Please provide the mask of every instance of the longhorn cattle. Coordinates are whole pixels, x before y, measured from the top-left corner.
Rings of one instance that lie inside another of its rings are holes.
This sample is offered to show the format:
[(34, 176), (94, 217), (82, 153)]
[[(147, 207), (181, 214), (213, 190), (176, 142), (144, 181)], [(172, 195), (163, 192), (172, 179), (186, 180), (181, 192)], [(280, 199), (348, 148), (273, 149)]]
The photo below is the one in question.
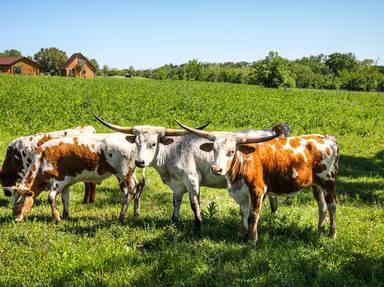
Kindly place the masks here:
[(127, 144), (124, 134), (115, 133), (113, 134), (101, 134), (65, 137), (49, 140), (37, 148), (37, 154), (26, 175), (18, 186), (6, 188), (12, 192), (11, 200), (13, 208), (13, 214), (16, 221), (21, 221), (27, 213), (31, 210), (34, 200), (44, 189), (48, 189), (48, 200), (51, 206), (53, 219), (58, 223), (61, 219), (56, 207), (56, 196), (61, 192), (63, 204), (63, 218), (69, 217), (69, 186), (77, 182), (94, 182), (99, 183), (111, 175), (115, 175), (119, 182), (120, 188), (125, 197), (120, 214), (119, 220), (124, 220), (130, 199), (135, 198), (135, 216), (139, 215), (139, 202), (142, 189), (144, 185), (144, 170), (139, 184), (136, 179), (134, 159), (136, 154), (136, 147), (132, 144)]
[[(0, 184), (4, 186), (14, 186), (22, 180), (35, 157), (37, 148), (46, 142), (52, 139), (67, 136), (95, 134), (96, 130), (91, 126), (85, 126), (83, 127), (78, 127), (46, 133), (41, 133), (17, 138), (8, 145), (5, 159), (1, 168), (0, 169)], [(95, 193), (96, 185), (90, 181), (89, 183), (85, 183), (85, 191), (83, 203), (93, 203), (95, 199)], [(10, 196), (12, 194), (8, 191), (4, 190), (6, 196)]]
[[(173, 192), (173, 209), (172, 221), (179, 221), (180, 207), (184, 194), (189, 192), (190, 203), (195, 219), (195, 231), (200, 234), (201, 219), (200, 210), (200, 186), (219, 188), (226, 188), (226, 183), (225, 176), (217, 177), (210, 172), (210, 168), (213, 163), (213, 154), (203, 152), (198, 148), (207, 141), (199, 137), (187, 133), (187, 131), (178, 129), (170, 129), (162, 127), (148, 126), (123, 127), (108, 123), (94, 114), (97, 120), (106, 126), (116, 131), (129, 134), (126, 138), (130, 143), (136, 143), (137, 153), (135, 162), (137, 167), (154, 167), (159, 174), (163, 182), (171, 188)], [(274, 134), (272, 131), (249, 130), (238, 133), (245, 137), (252, 135), (263, 137)], [(277, 213), (277, 201), (271, 200), (272, 212)], [(286, 132), (290, 134), (290, 129), (286, 126)]]
[[(242, 228), (249, 232), (251, 243), (256, 244), (258, 238), (257, 225), (260, 215), (264, 194), (283, 195), (292, 195), (305, 187), (312, 186), (314, 196), (318, 204), (319, 216), (318, 229), (324, 230), (327, 208), (330, 216), (330, 236), (336, 237), (336, 178), (338, 166), (339, 149), (336, 140), (333, 136), (315, 134), (284, 138), (276, 138), (260, 144), (260, 138), (245, 138), (231, 132), (207, 132), (194, 129), (179, 123), (185, 129), (195, 135), (208, 139), (209, 143), (202, 144), (200, 148), (214, 156), (214, 162), (211, 167), (214, 174), (227, 177), (229, 191), (239, 198), (250, 198), (242, 204), (246, 211), (242, 215)], [(237, 187), (239, 180), (245, 183), (249, 190), (249, 197), (244, 196), (244, 192)], [(280, 126), (275, 127), (276, 133), (281, 133)]]

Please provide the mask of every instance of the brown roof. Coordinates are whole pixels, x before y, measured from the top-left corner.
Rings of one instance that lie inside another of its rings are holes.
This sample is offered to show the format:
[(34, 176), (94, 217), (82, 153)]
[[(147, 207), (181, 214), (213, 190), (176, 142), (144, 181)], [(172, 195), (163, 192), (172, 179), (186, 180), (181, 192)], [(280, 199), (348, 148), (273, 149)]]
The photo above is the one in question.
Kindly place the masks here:
[(6, 57), (0, 56), (0, 65), (12, 65), (12, 64), (17, 62), (24, 57)]
[(39, 65), (35, 62), (28, 58), (20, 56), (21, 57), (6, 57), (0, 56), (0, 65), (9, 66), (10, 66), (18, 62), (23, 59), (30, 63), (32, 65), (38, 66), (39, 68)]
[(75, 53), (70, 57), (66, 60), (66, 61), (61, 67), (61, 69), (64, 69), (72, 63), (76, 58), (80, 57), (88, 63), (93, 71), (94, 72), (96, 71), (95, 67), (92, 64), (87, 58), (80, 53)]

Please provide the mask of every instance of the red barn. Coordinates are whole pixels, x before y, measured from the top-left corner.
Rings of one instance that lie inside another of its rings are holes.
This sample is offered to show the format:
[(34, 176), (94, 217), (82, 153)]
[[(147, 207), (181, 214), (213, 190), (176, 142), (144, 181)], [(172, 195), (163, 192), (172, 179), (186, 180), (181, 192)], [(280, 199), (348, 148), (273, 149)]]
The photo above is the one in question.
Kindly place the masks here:
[(96, 72), (95, 68), (89, 60), (80, 53), (74, 53), (61, 67), (61, 73), (63, 76), (74, 77), (91, 78), (95, 78), (96, 76), (95, 72)]
[(21, 57), (6, 57), (0, 56), (0, 73), (13, 74), (34, 75), (39, 75), (40, 69), (38, 64), (30, 59), (25, 57), (19, 56)]

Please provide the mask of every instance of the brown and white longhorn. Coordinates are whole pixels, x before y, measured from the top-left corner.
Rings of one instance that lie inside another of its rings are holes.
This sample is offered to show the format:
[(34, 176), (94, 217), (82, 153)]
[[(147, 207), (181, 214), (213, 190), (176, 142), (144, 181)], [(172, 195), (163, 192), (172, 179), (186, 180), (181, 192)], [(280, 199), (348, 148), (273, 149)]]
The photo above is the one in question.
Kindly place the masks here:
[(241, 203), (242, 217), (242, 230), (249, 233), (251, 242), (255, 244), (258, 238), (257, 231), (257, 225), (260, 215), (264, 195), (272, 194), (277, 196), (286, 195), (291, 195), (310, 185), (318, 204), (319, 214), (318, 229), (323, 230), (324, 228), (327, 208), (330, 216), (330, 235), (336, 237), (336, 179), (338, 167), (339, 150), (336, 140), (333, 136), (315, 134), (284, 138), (276, 138), (259, 144), (261, 138), (243, 138), (231, 132), (207, 132), (194, 129), (179, 123), (185, 129), (195, 135), (208, 139), (209, 143), (202, 144), (199, 148), (214, 155), (214, 161), (211, 167), (213, 173), (220, 176), (225, 175), (230, 193), (238, 194), (238, 182), (243, 181), (248, 187), (250, 196)]

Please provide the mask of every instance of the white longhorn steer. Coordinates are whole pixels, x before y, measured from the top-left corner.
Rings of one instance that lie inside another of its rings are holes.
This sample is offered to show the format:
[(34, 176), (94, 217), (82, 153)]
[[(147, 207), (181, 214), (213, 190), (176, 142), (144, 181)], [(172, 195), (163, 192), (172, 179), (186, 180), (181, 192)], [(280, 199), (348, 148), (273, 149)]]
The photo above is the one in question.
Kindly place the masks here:
[[(195, 219), (195, 231), (200, 234), (201, 223), (200, 206), (200, 187), (203, 186), (217, 188), (224, 188), (227, 186), (225, 176), (219, 177), (214, 175), (211, 171), (211, 166), (214, 160), (213, 155), (200, 150), (200, 146), (208, 141), (202, 138), (190, 134), (186, 131), (181, 129), (170, 129), (162, 127), (150, 126), (121, 127), (107, 122), (94, 114), (97, 120), (106, 126), (116, 131), (129, 134), (126, 138), (130, 143), (136, 143), (137, 151), (135, 164), (139, 167), (152, 167), (156, 169), (164, 183), (168, 185), (173, 191), (173, 206), (174, 208), (172, 217), (173, 221), (178, 221), (183, 195), (187, 192), (189, 193), (190, 203)], [(251, 130), (238, 133), (245, 137), (250, 136), (266, 137), (270, 138), (271, 136), (276, 137), (275, 132), (268, 130)], [(275, 200), (271, 200), (271, 205), (273, 213), (277, 211), (277, 205)], [(290, 128), (285, 124), (286, 132), (290, 134)], [(206, 125), (199, 128), (203, 129)]]
[(47, 141), (37, 149), (37, 155), (28, 172), (19, 185), (8, 188), (12, 193), (11, 198), (15, 220), (20, 222), (31, 209), (35, 198), (42, 190), (48, 189), (48, 200), (52, 209), (52, 215), (58, 223), (61, 219), (56, 207), (56, 197), (58, 193), (62, 193), (63, 209), (63, 219), (69, 216), (69, 186), (77, 182), (93, 182), (100, 183), (111, 175), (115, 175), (119, 182), (121, 190), (125, 197), (120, 214), (119, 220), (124, 219), (130, 199), (135, 198), (135, 216), (139, 214), (139, 201), (144, 182), (144, 171), (143, 169), (141, 182), (137, 183), (135, 176), (135, 166), (134, 161), (136, 154), (136, 145), (127, 145), (124, 134), (118, 133), (111, 134), (101, 134), (65, 137)]

